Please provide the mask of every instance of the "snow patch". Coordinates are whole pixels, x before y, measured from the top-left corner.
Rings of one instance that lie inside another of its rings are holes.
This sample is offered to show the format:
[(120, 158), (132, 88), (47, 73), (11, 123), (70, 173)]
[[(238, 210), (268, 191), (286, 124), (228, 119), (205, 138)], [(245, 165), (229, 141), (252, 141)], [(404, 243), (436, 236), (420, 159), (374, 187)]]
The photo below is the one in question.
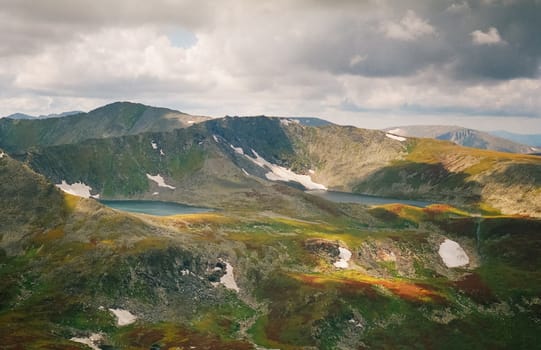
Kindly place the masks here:
[(394, 135), (390, 133), (386, 133), (386, 135), (387, 137), (393, 139), (393, 140), (402, 141), (400, 142), (406, 141), (406, 138), (404, 137)]
[(442, 243), (440, 245), (438, 253), (447, 267), (451, 268), (463, 266), (469, 264), (469, 258), (463, 248), (456, 242), (448, 239), (444, 239), (446, 240)]
[(268, 180), (275, 181), (283, 181), (288, 182), (292, 181), (297, 182), (303, 185), (306, 189), (311, 190), (327, 190), (327, 186), (313, 182), (309, 175), (303, 175), (297, 174), (293, 172), (289, 169), (273, 164), (269, 162), (260, 156), (256, 151), (252, 149), (253, 154), (257, 157), (255, 159), (247, 155), (244, 155), (254, 163), (263, 168), (267, 168), (271, 172), (266, 173), (265, 176)]
[(242, 148), (240, 147), (236, 147), (232, 145), (229, 146), (237, 153), (241, 155), (244, 155), (244, 152)]
[(189, 124), (191, 124), (196, 123), (194, 121), (190, 120), (186, 122)]
[(92, 188), (81, 182), (77, 182), (73, 184), (69, 184), (64, 180), (62, 180), (61, 184), (56, 184), (55, 186), (59, 188), (63, 191), (70, 194), (81, 197), (86, 198), (87, 198), (91, 197), (90, 190), (91, 192)]
[(309, 174), (315, 174), (315, 171), (311, 169), (308, 170)]
[[(233, 270), (233, 266), (227, 262), (226, 261), (226, 266), (225, 275), (221, 276), (219, 284), (223, 285), (227, 288), (239, 292), (240, 288), (238, 287), (234, 278)], [(215, 286), (219, 283), (213, 283), (214, 287)]]
[(388, 130), (387, 132), (391, 134), (402, 136), (406, 136), (406, 134), (403, 130), (399, 128), (395, 128), (395, 129)]
[(212, 135), (215, 142), (218, 143), (219, 143), (219, 141), (217, 135), (213, 135), (215, 134)]
[(5, 155), (4, 151), (3, 153), (2, 151), (0, 154), (0, 159), (4, 157)]
[(128, 325), (133, 323), (136, 321), (137, 317), (127, 310), (119, 309), (114, 309), (110, 308), (108, 309), (117, 319), (117, 325), (120, 326)]
[(243, 168), (241, 168), (241, 169), (246, 176), (250, 176), (250, 174)]
[(280, 122), (281, 124), (287, 126), (293, 123), (300, 124), (300, 121), (296, 119), (282, 118), (281, 117)]
[(153, 140), (151, 141), (151, 145), (154, 150), (158, 149), (158, 147), (157, 143)]
[(341, 247), (339, 247), (339, 260), (332, 264), (336, 267), (340, 268), (344, 268), (344, 269), (349, 267), (349, 263), (347, 262), (351, 259), (352, 253), (348, 249)]
[(86, 345), (92, 349), (95, 350), (100, 350), (100, 348), (97, 344), (103, 340), (103, 336), (102, 335), (97, 333), (93, 333), (88, 337), (84, 338), (80, 337), (74, 337), (70, 338), (71, 341), (79, 343)]
[(152, 180), (153, 181), (158, 184), (159, 187), (163, 187), (171, 189), (175, 189), (176, 187), (166, 184), (162, 176), (158, 174), (155, 176), (153, 176), (147, 173), (146, 175), (148, 179)]
[(152, 195), (154, 196), (159, 195), (159, 192), (153, 192)]
[(161, 156), (164, 156), (166, 154), (162, 151), (164, 150), (162, 149), (159, 150)]
[(97, 195), (91, 195), (90, 197), (95, 199), (99, 199), (100, 198), (100, 194), (95, 194)]

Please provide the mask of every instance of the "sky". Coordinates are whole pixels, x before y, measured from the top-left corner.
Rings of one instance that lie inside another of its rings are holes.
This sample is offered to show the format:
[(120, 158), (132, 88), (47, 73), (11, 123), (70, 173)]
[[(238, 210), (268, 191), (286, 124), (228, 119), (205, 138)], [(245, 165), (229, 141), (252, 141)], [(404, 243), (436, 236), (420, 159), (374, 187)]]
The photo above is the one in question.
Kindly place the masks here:
[(505, 130), (522, 133), (541, 133), (541, 0), (294, 0), (222, 0), (218, 1), (190, 0), (0, 0), (0, 116), (18, 112), (37, 115), (77, 110), (87, 111), (113, 101), (130, 101), (177, 109), (187, 113), (212, 116), (241, 115), (310, 116), (367, 128), (378, 128), (416, 124), (451, 124), (486, 130)]

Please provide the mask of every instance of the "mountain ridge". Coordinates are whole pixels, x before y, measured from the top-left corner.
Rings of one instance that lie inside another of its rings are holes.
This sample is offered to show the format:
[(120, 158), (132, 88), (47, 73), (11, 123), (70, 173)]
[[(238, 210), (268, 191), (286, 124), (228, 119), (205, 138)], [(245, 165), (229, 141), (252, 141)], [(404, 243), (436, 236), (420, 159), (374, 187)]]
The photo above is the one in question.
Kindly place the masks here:
[(536, 148), (525, 144), (521, 144), (511, 140), (501, 137), (492, 135), (489, 133), (458, 126), (432, 125), (414, 125), (410, 126), (403, 126), (384, 129), (389, 132), (401, 136), (425, 137), (443, 140), (447, 140), (463, 146), (504, 152), (517, 153), (535, 153), (540, 151)]
[(130, 102), (116, 102), (111, 104), (97, 108), (89, 112), (57, 118), (26, 120), (0, 119), (0, 147), (10, 152), (20, 152), (30, 147), (66, 144), (93, 138), (100, 138), (118, 136), (129, 134), (135, 134), (146, 131), (163, 131), (185, 127), (198, 122), (210, 119), (207, 117), (193, 116), (180, 112), (165, 108), (154, 107)]
[[(21, 158), (38, 171), (58, 183), (65, 181), (69, 183), (83, 182), (106, 199), (120, 199), (133, 198), (156, 199), (153, 193), (158, 192), (161, 199), (183, 202), (194, 205), (226, 207), (254, 201), (248, 194), (252, 191), (277, 191), (272, 185), (277, 181), (299, 187), (302, 175), (311, 182), (335, 190), (411, 199), (446, 201), (454, 205), (465, 206), (487, 204), (506, 213), (517, 213), (540, 216), (541, 212), (538, 190), (541, 185), (541, 175), (537, 170), (541, 161), (539, 157), (465, 148), (446, 141), (406, 138), (398, 140), (385, 132), (333, 125), (317, 127), (310, 127), (295, 123), (284, 123), (284, 119), (264, 117), (227, 117), (207, 121), (182, 129), (159, 133), (145, 133), (112, 138), (87, 140), (79, 143), (39, 148), (29, 151)], [(172, 189), (160, 189), (148, 177), (161, 175)], [(514, 176), (503, 176), (512, 173), (518, 171)]]

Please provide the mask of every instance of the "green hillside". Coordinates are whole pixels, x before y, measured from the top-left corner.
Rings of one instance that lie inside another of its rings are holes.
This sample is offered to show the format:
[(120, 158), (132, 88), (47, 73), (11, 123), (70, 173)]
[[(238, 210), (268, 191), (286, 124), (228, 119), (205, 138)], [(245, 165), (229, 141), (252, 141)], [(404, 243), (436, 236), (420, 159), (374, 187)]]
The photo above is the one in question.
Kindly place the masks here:
[[(112, 138), (87, 140), (79, 143), (38, 148), (29, 151), (22, 157), (34, 170), (45, 175), (55, 183), (85, 183), (103, 198), (131, 198), (160, 199), (213, 207), (244, 206), (247, 202), (260, 203), (259, 197), (248, 194), (255, 191), (261, 195), (277, 192), (269, 180), (288, 180), (275, 177), (268, 164), (290, 170), (296, 174), (310, 176), (311, 181), (333, 190), (371, 194), (395, 198), (418, 199), (443, 202), (478, 211), (500, 211), (507, 214), (518, 214), (541, 216), (541, 157), (511, 154), (465, 148), (443, 141), (411, 138), (399, 140), (390, 137), (383, 132), (335, 125), (311, 127), (277, 118), (258, 117), (242, 118), (227, 118), (209, 120), (191, 127), (168, 132), (148, 133)], [(171, 188), (158, 187), (147, 175), (160, 175)], [(301, 188), (297, 179), (286, 183)], [(256, 164), (265, 160), (268, 165)]]
[(165, 131), (185, 127), (209, 118), (205, 117), (193, 116), (173, 110), (148, 106), (140, 104), (125, 102), (117, 102), (96, 109), (87, 113), (81, 113), (64, 117), (32, 120), (16, 120), (8, 118), (0, 118), (0, 147), (9, 152), (19, 152), (34, 147), (41, 147), (53, 145), (76, 143), (87, 139), (102, 138), (136, 134), (148, 131)]
[[(214, 213), (156, 217), (118, 212), (104, 207), (95, 201), (62, 194), (44, 179), (13, 159), (3, 155), (0, 165), (4, 179), (0, 183), (0, 191), (17, 204), (12, 214), (36, 216), (35, 225), (25, 226), (29, 216), (11, 216), (11, 227), (0, 226), (0, 336), (3, 348), (45, 349), (89, 349), (81, 341), (103, 349), (238, 349), (275, 348), (287, 349), (426, 348), (452, 349), (520, 348), (536, 349), (540, 342), (541, 261), (536, 257), (541, 245), (541, 221), (522, 217), (500, 216), (472, 217), (466, 212), (445, 205), (434, 205), (424, 209), (398, 205), (370, 208), (352, 204), (336, 205), (319, 199), (319, 211), (310, 220), (250, 206)], [(446, 238), (459, 243), (470, 260), (464, 267), (448, 268), (437, 251)], [(352, 256), (342, 268), (336, 267), (341, 248), (349, 250)], [(121, 324), (112, 310), (136, 317)], [(26, 190), (16, 187), (6, 179), (15, 175)], [(308, 196), (292, 188), (291, 197)], [(2, 212), (10, 206), (3, 201)]]

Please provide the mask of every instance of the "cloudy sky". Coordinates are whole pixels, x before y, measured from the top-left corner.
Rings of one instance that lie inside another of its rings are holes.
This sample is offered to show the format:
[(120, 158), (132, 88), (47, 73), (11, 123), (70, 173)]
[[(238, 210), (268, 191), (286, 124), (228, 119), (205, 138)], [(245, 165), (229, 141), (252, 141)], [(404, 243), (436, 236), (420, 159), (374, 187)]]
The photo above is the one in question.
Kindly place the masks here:
[(189, 113), (215, 116), (242, 115), (319, 116), (336, 122), (372, 128), (412, 124), (456, 124), (486, 130), (503, 129), (526, 133), (541, 132), (541, 0), (332, 0), (223, 0), (219, 1), (185, 0), (40, 0), (0, 0), (0, 115), (22, 112), (36, 115), (73, 110), (89, 110), (112, 101), (125, 100), (178, 109)]

